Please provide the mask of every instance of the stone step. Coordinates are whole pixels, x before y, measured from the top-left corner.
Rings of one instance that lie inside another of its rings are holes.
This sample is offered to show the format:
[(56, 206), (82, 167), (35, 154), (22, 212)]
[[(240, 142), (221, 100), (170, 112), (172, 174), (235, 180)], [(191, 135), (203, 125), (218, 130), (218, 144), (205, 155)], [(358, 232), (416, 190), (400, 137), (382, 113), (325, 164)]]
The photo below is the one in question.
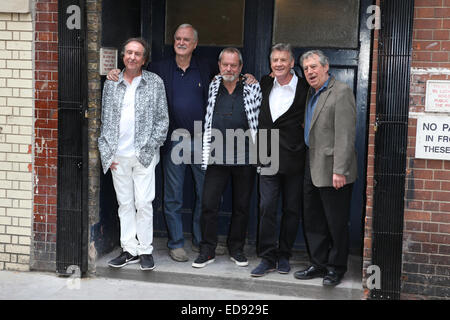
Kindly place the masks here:
[[(322, 279), (300, 280), (294, 278), (293, 273), (308, 266), (307, 255), (303, 252), (295, 252), (290, 262), (292, 270), (289, 274), (280, 274), (276, 272), (269, 273), (263, 277), (255, 278), (250, 276), (250, 271), (258, 265), (261, 260), (256, 256), (254, 246), (246, 246), (246, 254), (250, 264), (246, 267), (240, 267), (231, 261), (228, 254), (217, 256), (214, 262), (201, 269), (193, 268), (191, 264), (199, 254), (192, 251), (190, 245), (184, 246), (189, 258), (189, 262), (175, 262), (169, 257), (166, 245), (167, 239), (155, 238), (153, 254), (156, 268), (152, 271), (141, 271), (138, 264), (128, 265), (122, 268), (112, 268), (107, 265), (108, 261), (120, 254), (120, 247), (97, 259), (96, 266), (96, 275), (103, 277), (154, 282), (224, 289), (240, 290), (244, 291), (271, 294), (302, 299), (318, 299), (359, 300), (363, 298), (363, 292), (361, 276), (361, 257), (349, 256), (349, 270), (346, 274), (341, 284), (333, 288), (322, 287)], [(211, 299), (220, 299), (220, 292), (217, 296)]]

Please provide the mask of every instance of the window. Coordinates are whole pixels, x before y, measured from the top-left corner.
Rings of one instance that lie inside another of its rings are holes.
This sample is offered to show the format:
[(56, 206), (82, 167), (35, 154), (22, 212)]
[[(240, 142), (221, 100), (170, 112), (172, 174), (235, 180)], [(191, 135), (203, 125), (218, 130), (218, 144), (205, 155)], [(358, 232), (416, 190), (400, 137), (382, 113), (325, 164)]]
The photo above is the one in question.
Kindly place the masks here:
[(337, 1), (323, 0), (276, 0), (275, 5), (274, 20), (273, 43), (286, 42), (291, 44), (296, 47), (301, 47), (358, 48), (359, 0), (341, 0)]
[(166, 0), (166, 26), (165, 43), (168, 45), (173, 44), (173, 36), (176, 29), (180, 24), (188, 23), (194, 26), (197, 30), (199, 34), (199, 45), (206, 46), (232, 46), (243, 47), (244, 21), (244, 7), (245, 0), (217, 0), (213, 1), (197, 0), (182, 1), (172, 0)]

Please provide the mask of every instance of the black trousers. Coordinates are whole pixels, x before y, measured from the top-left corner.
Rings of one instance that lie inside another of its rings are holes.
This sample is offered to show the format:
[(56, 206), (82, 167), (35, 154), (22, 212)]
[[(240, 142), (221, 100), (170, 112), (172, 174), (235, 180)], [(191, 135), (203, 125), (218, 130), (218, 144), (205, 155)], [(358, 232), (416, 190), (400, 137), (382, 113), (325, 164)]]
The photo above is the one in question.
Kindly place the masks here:
[[(260, 257), (268, 260), (273, 263), (276, 263), (280, 257), (290, 258), (292, 254), (292, 250), (297, 234), (301, 215), (303, 174), (291, 175), (287, 175), (278, 173), (271, 176), (260, 175), (260, 214), (257, 252)], [(282, 214), (279, 235), (278, 232), (278, 201), (280, 197), (280, 192), (282, 199)]]
[(349, 247), (349, 219), (353, 184), (348, 184), (337, 190), (332, 187), (315, 187), (312, 182), (311, 177), (309, 161), (309, 152), (307, 152), (305, 171), (304, 188), (304, 205), (303, 222), (305, 238), (311, 262), (313, 265), (335, 271), (339, 274), (343, 275), (347, 269), (347, 262)]
[(220, 208), (221, 200), (224, 191), (230, 178), (232, 179), (232, 213), (230, 226), (227, 241), (227, 245), (231, 256), (238, 252), (243, 252), (246, 236), (249, 216), (250, 198), (253, 190), (256, 170), (253, 166), (247, 165), (226, 166), (224, 165), (209, 165), (206, 171), (203, 189), (201, 222), (202, 238), (200, 245), (201, 252), (211, 256), (215, 256), (215, 249), (217, 245), (218, 237), (218, 213)]

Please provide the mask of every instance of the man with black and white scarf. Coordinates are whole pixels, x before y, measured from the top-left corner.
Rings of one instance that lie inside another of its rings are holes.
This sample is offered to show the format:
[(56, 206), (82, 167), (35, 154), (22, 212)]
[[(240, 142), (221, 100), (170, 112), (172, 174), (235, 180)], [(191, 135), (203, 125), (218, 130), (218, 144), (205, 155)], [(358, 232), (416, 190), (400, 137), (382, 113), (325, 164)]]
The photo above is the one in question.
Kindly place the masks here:
[(226, 48), (219, 54), (219, 63), (220, 75), (215, 77), (209, 87), (208, 103), (205, 120), (205, 130), (203, 138), (203, 161), (202, 166), (206, 171), (203, 192), (201, 223), (202, 237), (200, 244), (200, 254), (191, 266), (201, 268), (215, 261), (215, 249), (217, 245), (218, 216), (222, 195), (230, 178), (232, 179), (232, 195), (233, 207), (227, 245), (231, 260), (239, 266), (248, 266), (248, 261), (244, 254), (244, 247), (249, 215), (250, 199), (255, 181), (256, 169), (252, 164), (252, 157), (255, 150), (256, 136), (258, 124), (259, 108), (262, 98), (261, 90), (259, 84), (246, 84), (240, 74), (243, 66), (242, 54), (235, 48)]

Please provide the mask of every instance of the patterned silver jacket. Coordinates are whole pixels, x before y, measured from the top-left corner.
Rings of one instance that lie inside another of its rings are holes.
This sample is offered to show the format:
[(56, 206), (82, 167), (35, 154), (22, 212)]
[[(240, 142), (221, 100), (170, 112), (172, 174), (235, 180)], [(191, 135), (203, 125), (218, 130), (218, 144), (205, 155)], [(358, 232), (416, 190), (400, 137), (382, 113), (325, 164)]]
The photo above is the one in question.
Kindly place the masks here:
[[(153, 157), (159, 150), (166, 138), (169, 123), (167, 101), (163, 80), (156, 74), (143, 70), (142, 73), (142, 78), (136, 90), (135, 103), (135, 137), (134, 141), (136, 157), (141, 164), (146, 167), (150, 164)], [(98, 144), (103, 170), (105, 174), (111, 165), (118, 146), (122, 105), (126, 89), (125, 78), (124, 80), (122, 71), (117, 82), (106, 80), (103, 91), (102, 104), (101, 127), (100, 135), (98, 139)]]

